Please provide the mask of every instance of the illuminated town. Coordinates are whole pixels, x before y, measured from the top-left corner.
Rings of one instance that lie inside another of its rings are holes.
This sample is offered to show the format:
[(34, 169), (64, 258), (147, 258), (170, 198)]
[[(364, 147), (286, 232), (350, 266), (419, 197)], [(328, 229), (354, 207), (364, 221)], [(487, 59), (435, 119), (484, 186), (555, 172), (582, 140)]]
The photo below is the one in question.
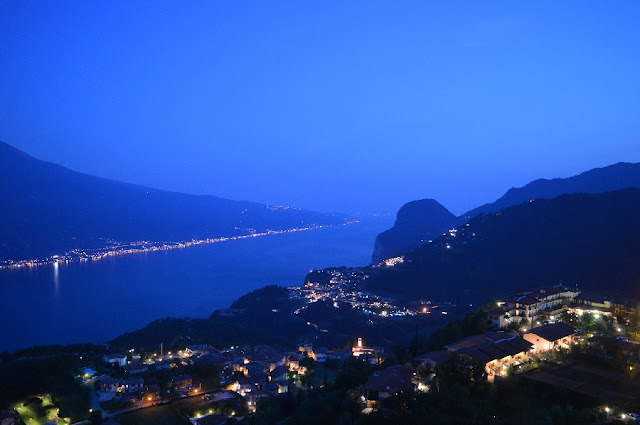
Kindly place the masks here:
[[(307, 281), (302, 287), (292, 287), (288, 288), (293, 299), (303, 300), (305, 304), (294, 312), (298, 315), (312, 304), (321, 301), (330, 302), (336, 309), (343, 305), (369, 315), (385, 318), (412, 316), (420, 314), (430, 314), (434, 313), (446, 315), (452, 306), (452, 302), (443, 302), (438, 304), (427, 301), (416, 302), (409, 306), (392, 299), (361, 290), (362, 283), (368, 278), (368, 270), (354, 268), (347, 271), (336, 269), (329, 269), (330, 279), (326, 282)], [(383, 267), (391, 267), (401, 263), (401, 259), (391, 259), (381, 265)]]
[[(177, 242), (162, 242), (138, 241), (125, 243), (112, 241), (108, 241), (106, 247), (93, 249), (75, 249), (60, 255), (55, 255), (41, 259), (19, 260), (0, 260), (0, 270), (5, 269), (26, 268), (57, 264), (62, 264), (74, 262), (91, 262), (119, 256), (142, 253), (165, 251), (187, 248), (200, 245), (217, 243), (275, 235), (314, 230), (323, 228), (348, 225), (359, 222), (356, 218), (340, 224), (332, 225), (312, 225), (305, 227), (294, 228), (283, 230), (268, 230), (264, 232), (257, 232), (252, 229), (243, 229), (249, 232), (248, 234), (234, 236), (193, 240)], [(271, 207), (278, 210), (286, 207)]]

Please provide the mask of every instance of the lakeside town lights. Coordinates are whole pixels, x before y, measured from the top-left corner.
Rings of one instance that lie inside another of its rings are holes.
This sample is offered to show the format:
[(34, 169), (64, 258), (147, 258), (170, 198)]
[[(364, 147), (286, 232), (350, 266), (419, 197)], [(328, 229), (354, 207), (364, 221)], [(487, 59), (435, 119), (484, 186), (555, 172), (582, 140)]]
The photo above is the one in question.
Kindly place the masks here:
[(359, 222), (356, 218), (339, 224), (331, 225), (332, 224), (321, 225), (309, 225), (305, 227), (293, 228), (282, 230), (267, 230), (263, 232), (236, 236), (201, 239), (194, 239), (190, 241), (172, 242), (135, 241), (127, 242), (115, 242), (108, 246), (94, 250), (82, 249), (74, 249), (62, 255), (55, 255), (41, 259), (34, 259), (14, 261), (10, 260), (0, 261), (0, 270), (25, 267), (23, 266), (32, 267), (52, 265), (57, 268), (58, 263), (64, 262), (65, 264), (76, 261), (84, 262), (89, 260), (96, 261), (109, 257), (130, 254), (155, 251), (164, 251), (185, 248), (198, 245), (215, 243), (259, 237), (265, 236), (298, 232), (338, 226), (343, 226)]

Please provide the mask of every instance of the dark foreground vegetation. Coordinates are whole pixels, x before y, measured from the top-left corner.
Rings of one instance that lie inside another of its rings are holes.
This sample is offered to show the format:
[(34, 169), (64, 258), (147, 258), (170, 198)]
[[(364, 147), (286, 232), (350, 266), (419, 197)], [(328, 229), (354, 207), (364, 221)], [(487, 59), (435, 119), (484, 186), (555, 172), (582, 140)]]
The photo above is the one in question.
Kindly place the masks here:
[(145, 349), (158, 346), (162, 343), (167, 347), (201, 343), (209, 344), (220, 348), (235, 345), (251, 345), (264, 344), (279, 347), (290, 347), (302, 341), (313, 341), (315, 346), (350, 347), (356, 335), (388, 346), (407, 345), (414, 339), (416, 325), (423, 340), (434, 330), (446, 323), (445, 318), (437, 315), (383, 319), (364, 314), (342, 303), (336, 310), (330, 302), (315, 302), (298, 315), (294, 311), (302, 305), (302, 301), (290, 299), (288, 288), (268, 286), (240, 297), (227, 310), (217, 310), (207, 319), (167, 318), (158, 320), (139, 330), (119, 336), (110, 342), (111, 348), (124, 350), (130, 348)]
[(50, 394), (54, 405), (60, 408), (59, 417), (71, 417), (73, 421), (84, 419), (89, 416), (89, 400), (88, 389), (75, 380), (80, 368), (84, 363), (78, 356), (62, 352), (37, 357), (13, 358), (5, 358), (0, 365), (0, 410), (11, 408), (13, 403), (19, 400), (28, 400), (38, 394)]
[[(290, 385), (289, 392), (260, 399), (253, 414), (248, 410), (247, 400), (239, 395), (223, 402), (212, 403), (199, 396), (186, 397), (170, 397), (159, 405), (119, 414), (116, 419), (123, 425), (188, 424), (191, 417), (212, 412), (229, 417), (228, 422), (253, 425), (288, 424), (339, 424), (362, 425), (391, 424), (543, 424), (554, 425), (615, 423), (621, 412), (640, 411), (640, 378), (632, 372), (628, 362), (604, 356), (583, 343), (566, 352), (552, 352), (525, 365), (514, 368), (504, 377), (488, 383), (484, 365), (463, 354), (433, 368), (414, 361), (416, 356), (462, 338), (487, 331), (490, 327), (483, 308), (447, 325), (425, 339), (413, 328), (414, 338), (410, 344), (387, 348), (385, 363), (375, 365), (350, 357), (344, 360), (328, 359), (321, 364), (307, 357), (302, 362), (309, 372)], [(10, 409), (18, 399), (33, 404), (37, 394), (50, 394), (53, 402), (60, 410), (59, 416), (78, 420), (90, 417), (92, 423), (100, 423), (99, 414), (89, 415), (88, 389), (75, 380), (83, 367), (91, 366), (99, 373), (119, 377), (117, 369), (102, 362), (102, 355), (110, 350), (103, 346), (78, 345), (65, 347), (41, 347), (3, 355), (0, 371), (0, 409)], [(428, 392), (403, 391), (377, 402), (373, 410), (366, 410), (363, 397), (365, 383), (375, 372), (393, 365), (409, 365), (428, 386)], [(220, 369), (212, 365), (181, 365), (180, 373), (188, 373), (201, 383), (202, 393), (224, 386), (220, 379)], [(286, 302), (279, 297), (279, 288), (272, 288), (238, 301), (235, 307), (254, 308), (256, 304), (282, 302), (281, 307), (286, 308)], [(144, 375), (146, 384), (152, 382), (164, 390), (170, 385), (170, 376), (179, 372), (151, 371)], [(572, 385), (562, 385), (571, 379), (580, 382), (591, 378), (591, 385), (578, 391)], [(592, 327), (592, 317), (584, 315), (579, 324)], [(612, 330), (608, 319), (603, 321), (602, 331)]]

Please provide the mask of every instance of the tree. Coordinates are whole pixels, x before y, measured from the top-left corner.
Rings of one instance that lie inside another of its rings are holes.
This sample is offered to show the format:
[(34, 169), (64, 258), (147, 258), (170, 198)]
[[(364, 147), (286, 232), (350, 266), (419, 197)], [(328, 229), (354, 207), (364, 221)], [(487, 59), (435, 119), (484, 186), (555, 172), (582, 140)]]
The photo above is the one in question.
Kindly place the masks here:
[(99, 424), (103, 422), (102, 415), (102, 411), (100, 410), (95, 410), (90, 413), (88, 420), (89, 419), (90, 424), (92, 425)]
[(439, 378), (450, 383), (457, 383), (469, 387), (475, 386), (486, 382), (486, 373), (484, 365), (480, 362), (465, 354), (456, 354), (450, 358), (447, 362), (438, 367), (436, 373)]
[(420, 347), (419, 334), (419, 328), (417, 323), (415, 326), (415, 334), (410, 346), (409, 351), (414, 358), (418, 353)]

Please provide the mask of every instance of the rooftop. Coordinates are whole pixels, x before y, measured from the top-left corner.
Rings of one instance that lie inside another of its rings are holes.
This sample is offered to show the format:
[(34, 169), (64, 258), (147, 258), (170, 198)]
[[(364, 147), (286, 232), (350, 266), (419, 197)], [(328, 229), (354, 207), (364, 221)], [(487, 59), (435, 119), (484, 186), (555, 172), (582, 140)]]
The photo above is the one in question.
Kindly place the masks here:
[(586, 301), (594, 303), (604, 304), (606, 300), (607, 301), (609, 301), (612, 299), (602, 296), (603, 295), (591, 294), (582, 293), (580, 294), (574, 298), (574, 300), (579, 301)]
[(631, 308), (638, 308), (638, 307), (640, 303), (638, 300), (625, 298), (617, 298), (619, 299), (615, 299), (611, 302), (614, 304), (625, 306)]
[(640, 351), (640, 343), (627, 341), (610, 337), (602, 336), (596, 336), (589, 339), (589, 342), (597, 343), (605, 347), (609, 347), (632, 351)]
[(415, 358), (416, 361), (431, 361), (438, 364), (445, 362), (453, 355), (453, 352), (448, 350), (441, 350), (439, 351), (433, 351), (422, 355)]
[(280, 375), (285, 374), (289, 372), (289, 367), (285, 366), (279, 366), (274, 369), (274, 370), (270, 372), (270, 374), (272, 377), (276, 377)]
[(364, 387), (364, 390), (384, 392), (396, 392), (402, 390), (412, 390), (414, 387), (412, 381), (414, 374), (413, 370), (407, 367), (399, 365), (393, 365), (382, 370), (375, 372), (368, 380)]
[(510, 356), (514, 356), (521, 353), (530, 351), (533, 346), (530, 342), (526, 341), (521, 337), (510, 336), (510, 339), (503, 340), (492, 343), (493, 342), (467, 349), (458, 351), (457, 353), (466, 354), (484, 363)]
[(514, 336), (505, 332), (487, 332), (479, 335), (473, 335), (450, 344), (445, 347), (450, 351), (456, 351), (462, 349), (466, 349), (485, 344), (489, 342), (496, 342), (504, 339), (508, 339)]
[(484, 363), (530, 351), (533, 345), (529, 342), (518, 336), (504, 332), (488, 332), (483, 334), (470, 336), (447, 346), (447, 351), (433, 351), (417, 358), (418, 361), (430, 360), (436, 363), (441, 363), (446, 361), (452, 356), (456, 354), (466, 354)]
[(558, 322), (556, 323), (544, 325), (540, 327), (534, 328), (526, 333), (534, 334), (548, 341), (555, 341), (574, 334), (577, 330), (575, 328), (562, 322)]
[(100, 385), (106, 385), (119, 384), (121, 380), (113, 378), (109, 376), (107, 376), (99, 380)]
[(527, 294), (526, 295), (522, 295), (514, 298), (513, 301), (519, 304), (527, 305), (531, 305), (539, 303), (540, 301), (536, 296)]
[(523, 294), (529, 294), (535, 296), (541, 297), (545, 297), (554, 295), (566, 292), (577, 292), (577, 290), (571, 289), (567, 287), (560, 285), (554, 286), (543, 286), (534, 288), (518, 293), (518, 295)]
[(208, 353), (196, 359), (195, 362), (196, 364), (219, 363), (225, 363), (231, 360), (229, 357), (221, 354), (215, 353)]

